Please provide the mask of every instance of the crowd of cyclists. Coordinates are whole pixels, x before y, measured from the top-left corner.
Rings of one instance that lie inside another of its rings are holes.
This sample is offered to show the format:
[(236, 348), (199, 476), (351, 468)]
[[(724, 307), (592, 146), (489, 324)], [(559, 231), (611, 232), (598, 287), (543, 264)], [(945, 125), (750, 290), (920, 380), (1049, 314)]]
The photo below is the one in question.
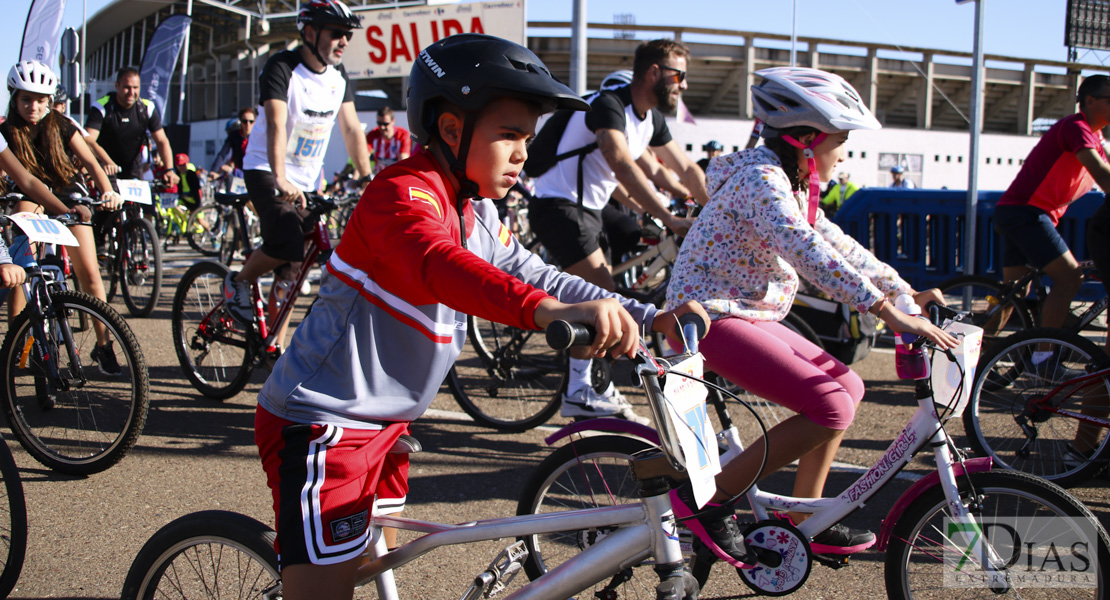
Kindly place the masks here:
[[(582, 98), (556, 79), (536, 55), (518, 44), (484, 34), (456, 34), (420, 51), (407, 82), (408, 132), (399, 133), (391, 110), (378, 111), (374, 139), (367, 138), (354, 107), (354, 91), (341, 60), (360, 19), (338, 0), (304, 3), (296, 19), (301, 44), (272, 56), (259, 74), (259, 106), (242, 109), (230, 124), (222, 161), (207, 174), (182, 153), (174, 155), (155, 106), (139, 96), (139, 72), (121, 69), (113, 92), (95, 101), (83, 128), (54, 107), (58, 79), (48, 65), (26, 60), (12, 67), (6, 80), (11, 97), (0, 133), (0, 168), (25, 198), (13, 210), (94, 217), (86, 207), (65, 202), (71, 187), (82, 182), (100, 193), (104, 215), (122, 206), (114, 179), (143, 179), (145, 163), (161, 165), (154, 175), (194, 208), (212, 178), (241, 178), (261, 225), (262, 244), (223, 284), (229, 315), (245, 325), (254, 319), (250, 285), (269, 271), (279, 279), (299, 270), (307, 230), (305, 193), (318, 189), (325, 153), (335, 123), (364, 192), (328, 262), (314, 307), (296, 329), (258, 395), (256, 441), (273, 499), (285, 598), (350, 598), (357, 557), (368, 543), (367, 515), (401, 512), (408, 488), (408, 455), (387, 452), (428, 407), (465, 343), (467, 314), (521, 328), (541, 328), (557, 319), (593, 323), (598, 335), (590, 346), (571, 352), (561, 414), (573, 418), (611, 416), (647, 423), (613, 384), (595, 390), (592, 360), (631, 354), (643, 332), (659, 332), (676, 344), (676, 316), (695, 312), (711, 326), (700, 347), (709, 368), (737, 386), (798, 413), (769, 430), (770, 454), (764, 457), (759, 442), (724, 467), (710, 510), (700, 511), (687, 485), (671, 493), (675, 511), (719, 558), (738, 565), (745, 554), (732, 499), (747, 484), (799, 459), (793, 496), (820, 498), (832, 460), (864, 394), (864, 383), (851, 369), (782, 324), (803, 277), (833, 299), (877, 316), (896, 332), (926, 337), (944, 349), (957, 345), (950, 334), (895, 307), (893, 298), (907, 294), (920, 306), (944, 300), (937, 290), (917, 290), (818, 211), (821, 183), (832, 181), (854, 131), (881, 127), (852, 85), (833, 73), (785, 66), (761, 71), (751, 94), (762, 144), (729, 154), (715, 141), (699, 165), (671, 137), (664, 115), (674, 111), (686, 86), (691, 53), (682, 43), (664, 38), (639, 45), (630, 71), (613, 73), (597, 92)], [(638, 240), (641, 214), (684, 237), (661, 308), (615, 294), (611, 263)], [(1043, 229), (1042, 213), (1063, 208), (1093, 182), (1069, 177), (1048, 161), (1062, 188), (1032, 194), (1041, 204), (1004, 195), (1016, 224)], [(529, 224), (552, 264), (523, 247), (501, 219), (494, 203), (527, 178)], [(76, 227), (79, 246), (71, 255), (82, 290), (104, 300), (93, 228)], [(1108, 174), (1098, 129), (1110, 121), (1108, 111), (1067, 148), (1101, 186)], [(875, 544), (874, 534), (834, 524), (810, 542), (816, 554), (852, 554)], [(0, 254), (0, 285), (17, 288), (29, 243), (17, 235), (9, 254)], [(1090, 77), (1079, 90), (1080, 116), (1110, 102), (1108, 82)], [(1034, 258), (1066, 283), (1070, 253), (1053, 246)], [(109, 343), (92, 356), (106, 374), (119, 369)], [(553, 157), (540, 173), (525, 160), (546, 151)], [(562, 115), (537, 132), (538, 117), (553, 110)], [(673, 205), (699, 207), (697, 217), (676, 214)], [(796, 524), (809, 516), (798, 511), (785, 516)], [(23, 306), (13, 297), (11, 316)]]

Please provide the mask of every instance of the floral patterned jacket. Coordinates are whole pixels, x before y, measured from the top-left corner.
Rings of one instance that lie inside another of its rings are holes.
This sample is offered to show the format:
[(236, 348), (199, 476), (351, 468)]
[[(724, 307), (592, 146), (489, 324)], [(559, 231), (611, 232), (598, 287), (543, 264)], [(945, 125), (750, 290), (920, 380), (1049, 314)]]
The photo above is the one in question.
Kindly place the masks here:
[(707, 174), (707, 187), (712, 197), (684, 241), (675, 264), (667, 296), (667, 305), (672, 307), (690, 300), (700, 301), (713, 318), (733, 316), (755, 321), (781, 321), (789, 311), (799, 284), (799, 274), (832, 297), (864, 313), (879, 299), (913, 291), (895, 271), (818, 212), (814, 226), (808, 225), (803, 208), (809, 197), (803, 193), (796, 196), (776, 154), (762, 146), (717, 158), (711, 162)]

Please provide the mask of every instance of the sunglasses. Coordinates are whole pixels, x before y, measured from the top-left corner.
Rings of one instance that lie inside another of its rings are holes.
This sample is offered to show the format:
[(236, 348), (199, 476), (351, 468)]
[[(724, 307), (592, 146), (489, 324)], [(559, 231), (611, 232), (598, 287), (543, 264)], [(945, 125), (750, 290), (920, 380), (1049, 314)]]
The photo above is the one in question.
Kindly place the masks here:
[(348, 41), (352, 40), (354, 34), (352, 30), (345, 30), (331, 27), (327, 27), (323, 30), (328, 32), (335, 39), (344, 38)]
[(660, 64), (655, 65), (661, 69), (661, 70), (672, 71), (675, 73), (671, 76), (673, 79), (672, 83), (676, 84), (681, 83), (686, 80), (686, 71), (667, 66)]
[(385, 127), (390, 126), (394, 123), (390, 122), (384, 122), (378, 121), (377, 124), (380, 127)]

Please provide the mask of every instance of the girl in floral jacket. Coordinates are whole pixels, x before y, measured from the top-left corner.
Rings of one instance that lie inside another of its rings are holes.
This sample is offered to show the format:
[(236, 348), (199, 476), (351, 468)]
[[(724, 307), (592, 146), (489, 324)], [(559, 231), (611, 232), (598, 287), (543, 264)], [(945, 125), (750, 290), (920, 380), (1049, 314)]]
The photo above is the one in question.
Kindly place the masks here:
[[(731, 497), (744, 492), (751, 483), (800, 458), (793, 496), (821, 498), (828, 470), (865, 389), (861, 378), (833, 357), (780, 323), (790, 309), (801, 275), (835, 299), (878, 316), (895, 331), (922, 335), (945, 347), (953, 347), (957, 340), (923, 319), (908, 317), (887, 299), (910, 293), (919, 305), (942, 300), (939, 290), (917, 292), (885, 264), (828, 220), (817, 207), (821, 181), (828, 181), (843, 158), (849, 130), (881, 127), (852, 86), (836, 75), (812, 69), (784, 67), (759, 71), (764, 81), (752, 87), (755, 116), (765, 124), (762, 134), (767, 144), (712, 160), (706, 176), (712, 199), (686, 238), (676, 262), (668, 292), (668, 304), (674, 306), (690, 300), (700, 301), (714, 320), (700, 347), (708, 368), (749, 392), (799, 413), (768, 430), (770, 452), (762, 474), (763, 448), (761, 441), (727, 465), (717, 479), (719, 505), (687, 523), (718, 556), (733, 563), (738, 558)], [(837, 524), (812, 539), (814, 553), (847, 555), (874, 544), (874, 534)], [(678, 489), (674, 503), (677, 517), (689, 516), (697, 511), (686, 488)], [(802, 510), (787, 515), (795, 524), (809, 516)]]

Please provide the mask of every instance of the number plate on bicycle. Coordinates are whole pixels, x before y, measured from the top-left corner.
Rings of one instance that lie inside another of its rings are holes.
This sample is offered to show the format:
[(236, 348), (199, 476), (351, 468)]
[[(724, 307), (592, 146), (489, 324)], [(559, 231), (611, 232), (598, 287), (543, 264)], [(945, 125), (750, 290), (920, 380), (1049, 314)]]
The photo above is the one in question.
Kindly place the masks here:
[(960, 340), (959, 346), (951, 350), (957, 361), (953, 362), (944, 354), (939, 352), (934, 356), (932, 372), (932, 384), (935, 401), (947, 406), (954, 398), (958, 400), (952, 408), (953, 417), (958, 419), (969, 402), (982, 343), (983, 329), (967, 323), (959, 322), (951, 322), (943, 329)]
[(11, 214), (9, 217), (27, 236), (31, 242), (48, 243), (70, 246), (79, 246), (78, 241), (68, 228), (45, 215), (26, 212)]
[(159, 206), (165, 209), (176, 207), (179, 195), (174, 193), (169, 193), (164, 192), (159, 194)]
[(142, 180), (117, 179), (117, 184), (120, 194), (125, 201), (149, 205), (153, 203), (149, 182)]
[[(682, 460), (692, 483), (694, 495), (699, 507), (704, 506), (716, 491), (714, 477), (721, 469), (713, 425), (708, 418), (705, 401), (707, 394), (706, 387), (696, 380), (671, 374), (666, 379), (664, 394), (683, 454)], [(673, 366), (671, 370), (699, 378), (703, 376), (704, 359), (699, 353)]]

